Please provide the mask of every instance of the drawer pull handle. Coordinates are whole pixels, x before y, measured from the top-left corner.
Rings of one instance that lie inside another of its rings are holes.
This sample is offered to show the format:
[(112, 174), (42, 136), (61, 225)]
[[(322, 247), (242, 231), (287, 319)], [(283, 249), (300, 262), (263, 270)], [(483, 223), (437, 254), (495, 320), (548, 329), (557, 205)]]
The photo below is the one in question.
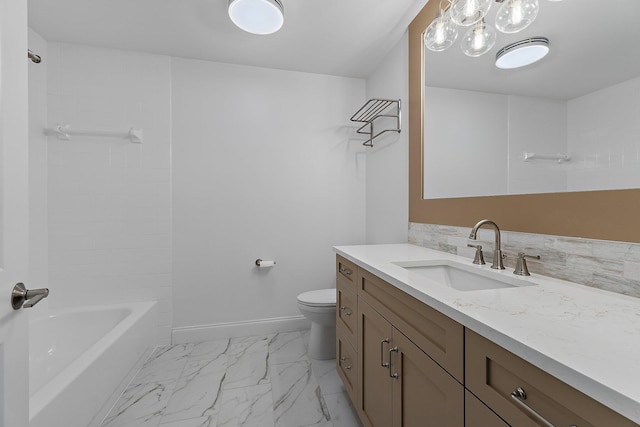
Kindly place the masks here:
[(548, 421), (541, 415), (536, 411), (526, 404), (524, 401), (527, 397), (527, 395), (523, 388), (517, 387), (511, 394), (511, 398), (524, 410), (537, 419), (540, 423), (546, 427), (556, 427)]
[(340, 267), (339, 270), (340, 273), (346, 276), (351, 276), (352, 272), (352, 270), (347, 268), (344, 268)]
[(380, 359), (381, 367), (385, 368), (389, 368), (389, 364), (388, 362), (384, 362), (384, 345), (385, 343), (389, 343), (389, 338), (384, 338), (380, 343)]
[(344, 306), (341, 306), (340, 309), (346, 316), (350, 316), (352, 315), (352, 311), (348, 308)]
[[(340, 361), (341, 366), (343, 363), (343, 362), (347, 361), (347, 359), (346, 357), (342, 357), (341, 356)], [(348, 365), (342, 366), (347, 370), (351, 370), (352, 368), (352, 366), (350, 364)]]
[(389, 364), (388, 362), (389, 368), (389, 374), (390, 378), (397, 379), (398, 377), (398, 373), (392, 373), (391, 357), (391, 353), (394, 352), (398, 352), (398, 348), (399, 347), (395, 346), (390, 349), (389, 350)]

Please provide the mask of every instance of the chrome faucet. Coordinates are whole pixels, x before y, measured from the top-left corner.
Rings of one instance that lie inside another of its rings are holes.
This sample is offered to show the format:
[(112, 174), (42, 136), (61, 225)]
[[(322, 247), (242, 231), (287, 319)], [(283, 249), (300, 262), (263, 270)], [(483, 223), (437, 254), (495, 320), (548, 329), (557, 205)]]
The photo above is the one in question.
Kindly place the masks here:
[(488, 225), (494, 228), (495, 234), (495, 240), (493, 258), (491, 269), (498, 269), (502, 270), (505, 269), (503, 262), (503, 257), (501, 249), (501, 237), (499, 228), (496, 223), (487, 219), (485, 219), (480, 221), (473, 227), (469, 236), (469, 239), (476, 240), (477, 234), (478, 229), (484, 225)]
[(528, 255), (523, 252), (519, 252), (517, 258), (516, 266), (513, 273), (517, 275), (524, 276), (530, 276), (530, 275), (526, 261), (526, 258), (531, 258), (539, 260), (541, 256), (537, 255)]

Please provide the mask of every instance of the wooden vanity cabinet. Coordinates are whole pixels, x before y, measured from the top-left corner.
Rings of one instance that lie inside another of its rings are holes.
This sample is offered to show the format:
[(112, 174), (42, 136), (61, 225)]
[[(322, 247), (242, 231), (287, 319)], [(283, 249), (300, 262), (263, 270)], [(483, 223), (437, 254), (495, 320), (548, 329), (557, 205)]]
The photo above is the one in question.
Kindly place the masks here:
[(343, 328), (337, 325), (336, 332), (336, 365), (337, 371), (352, 402), (357, 402), (357, 397), (358, 359), (358, 353), (347, 337)]
[(394, 378), (393, 382), (393, 427), (464, 427), (464, 387), (404, 335), (394, 328), (392, 336), (392, 344), (389, 361), (391, 374)]
[(640, 426), (471, 330), (366, 270), (339, 256), (336, 261), (337, 293), (337, 369), (364, 427), (538, 427), (548, 425), (586, 427), (636, 427)]
[(359, 270), (360, 270), (357, 265), (343, 257), (337, 254), (336, 259), (336, 274), (337, 280), (341, 280), (346, 286), (349, 289), (355, 294), (357, 291), (356, 283), (357, 285), (357, 278)]
[(392, 396), (393, 379), (388, 368), (389, 352), (393, 331), (390, 323), (366, 303), (359, 301), (358, 314), (358, 347), (359, 351), (358, 391), (356, 406), (359, 416), (365, 427), (380, 426), (392, 426), (393, 407)]
[(354, 347), (356, 347), (357, 331), (357, 294), (350, 290), (348, 282), (347, 284), (339, 276), (336, 281), (336, 324), (341, 327), (346, 337)]
[(356, 407), (361, 420), (366, 427), (464, 427), (464, 388), (456, 380), (363, 299), (358, 300), (358, 329), (359, 367), (357, 401)]
[(358, 300), (367, 302), (399, 330), (411, 339), (414, 343), (462, 384), (464, 380), (464, 327), (457, 322), (378, 277), (361, 268), (358, 274)]
[(354, 404), (358, 401), (357, 388), (358, 369), (357, 324), (357, 299), (356, 284), (358, 279), (359, 269), (354, 263), (338, 255), (336, 259), (336, 369), (351, 400)]
[(556, 378), (471, 330), (466, 330), (466, 388), (493, 410), (510, 425), (520, 427), (537, 427), (544, 425), (590, 427), (639, 427), (635, 423), (615, 412)]
[(465, 427), (511, 427), (505, 422), (471, 393), (465, 389)]

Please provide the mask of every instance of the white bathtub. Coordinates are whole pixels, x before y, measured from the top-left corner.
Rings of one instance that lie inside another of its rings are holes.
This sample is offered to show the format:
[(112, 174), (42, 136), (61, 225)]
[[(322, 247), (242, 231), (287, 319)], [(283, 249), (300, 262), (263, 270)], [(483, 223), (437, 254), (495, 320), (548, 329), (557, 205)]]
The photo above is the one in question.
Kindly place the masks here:
[(156, 302), (143, 302), (123, 305), (102, 306), (60, 311), (47, 317), (36, 319), (30, 323), (30, 361), (29, 365), (30, 407), (30, 427), (79, 427), (98, 426), (132, 376), (156, 344)]

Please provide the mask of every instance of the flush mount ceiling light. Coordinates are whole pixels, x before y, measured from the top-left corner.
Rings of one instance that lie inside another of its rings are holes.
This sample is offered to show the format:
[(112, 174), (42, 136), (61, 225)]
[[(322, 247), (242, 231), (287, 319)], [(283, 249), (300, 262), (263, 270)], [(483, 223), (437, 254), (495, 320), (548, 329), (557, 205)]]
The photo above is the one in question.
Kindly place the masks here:
[(253, 34), (264, 35), (274, 33), (280, 29), (284, 22), (284, 8), (280, 0), (229, 0), (228, 9), (228, 13), (230, 18), (234, 24), (243, 30)]
[(549, 39), (545, 37), (534, 37), (516, 42), (508, 45), (499, 50), (496, 55), (496, 67), (503, 69), (510, 69), (522, 67), (538, 61), (545, 57), (549, 51)]

